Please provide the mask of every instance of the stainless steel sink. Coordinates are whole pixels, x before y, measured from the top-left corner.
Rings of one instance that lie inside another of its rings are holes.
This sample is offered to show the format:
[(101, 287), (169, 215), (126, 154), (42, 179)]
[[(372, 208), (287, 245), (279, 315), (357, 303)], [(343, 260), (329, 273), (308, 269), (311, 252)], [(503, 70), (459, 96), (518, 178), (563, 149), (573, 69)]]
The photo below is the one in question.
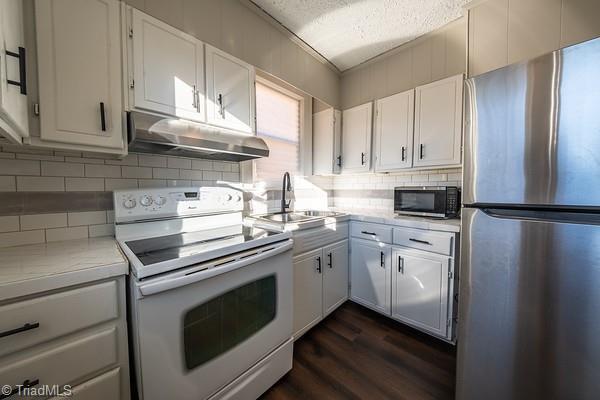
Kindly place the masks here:
[(266, 214), (249, 216), (249, 219), (254, 221), (258, 226), (265, 225), (284, 230), (291, 229), (291, 230), (302, 229), (318, 226), (323, 224), (326, 218), (337, 217), (346, 215), (342, 213), (329, 211), (309, 210), (302, 211), (277, 212)]
[(300, 222), (308, 220), (313, 219), (313, 217), (305, 215), (292, 212), (285, 213), (276, 213), (268, 214), (257, 216), (254, 218), (267, 220), (275, 222), (284, 223)]
[(296, 211), (293, 213), (312, 217), (317, 217), (322, 218), (335, 217), (341, 215), (342, 215), (342, 213), (330, 211), (310, 210), (307, 210), (303, 211)]

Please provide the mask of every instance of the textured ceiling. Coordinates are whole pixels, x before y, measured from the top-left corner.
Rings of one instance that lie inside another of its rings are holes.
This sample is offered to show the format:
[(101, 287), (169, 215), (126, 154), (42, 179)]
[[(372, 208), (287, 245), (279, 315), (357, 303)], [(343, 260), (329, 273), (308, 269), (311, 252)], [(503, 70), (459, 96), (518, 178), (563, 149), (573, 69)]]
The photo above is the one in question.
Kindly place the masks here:
[(461, 16), (462, 6), (471, 0), (251, 0), (254, 2), (343, 71), (373, 57), (444, 25)]

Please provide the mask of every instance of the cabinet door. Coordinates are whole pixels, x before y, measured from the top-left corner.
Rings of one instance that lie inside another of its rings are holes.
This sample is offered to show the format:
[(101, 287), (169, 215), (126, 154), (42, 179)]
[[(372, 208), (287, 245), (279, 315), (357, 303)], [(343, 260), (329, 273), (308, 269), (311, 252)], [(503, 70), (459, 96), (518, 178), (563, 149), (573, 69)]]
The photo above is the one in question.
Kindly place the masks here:
[(25, 61), (26, 55), (24, 33), (23, 0), (1, 0), (0, 5), (0, 123), (0, 128), (10, 140), (21, 144), (22, 137), (28, 136), (28, 121), (26, 87), (26, 76)]
[(391, 278), (391, 250), (389, 246), (376, 242), (357, 239), (352, 239), (351, 246), (350, 269), (351, 295), (351, 299), (359, 303), (385, 314), (390, 314)]
[(416, 88), (415, 107), (414, 161), (413, 165), (417, 167), (426, 166), (443, 166), (460, 165), (461, 159), (463, 92), (463, 75), (459, 75)]
[(389, 171), (397, 169), (408, 168), (412, 167), (413, 143), (414, 121), (414, 89), (378, 100), (376, 103), (376, 160), (375, 167), (376, 171)]
[(322, 250), (318, 249), (295, 257), (293, 266), (294, 274), (294, 337), (299, 336), (316, 323), (322, 318), (322, 287), (323, 281), (322, 277), (323, 263)]
[(133, 32), (132, 43), (134, 91), (133, 106), (139, 108), (193, 120), (200, 121), (205, 121), (204, 59), (203, 44), (197, 39), (137, 10), (132, 9), (132, 26)]
[(207, 109), (207, 119), (209, 123), (250, 133), (255, 131), (255, 105), (254, 68), (248, 64), (211, 46), (206, 45), (206, 65)]
[(339, 173), (341, 162), (341, 151), (340, 147), (341, 141), (341, 112), (332, 108), (313, 114), (313, 175), (329, 175)]
[(323, 284), (323, 317), (332, 312), (348, 298), (348, 240), (323, 248), (324, 263)]
[(120, 2), (116, 0), (37, 0), (35, 4), (38, 57), (41, 139), (52, 141), (117, 149), (121, 150), (125, 147), (122, 134), (121, 56), (120, 35)]
[(399, 320), (442, 337), (446, 337), (448, 330), (448, 290), (450, 258), (421, 252), (395, 248), (392, 255), (393, 265), (392, 312), (392, 317)]
[(347, 173), (364, 172), (368, 172), (370, 168), (371, 135), (372, 131), (372, 103), (370, 102), (365, 104), (351, 108), (342, 112), (342, 172)]

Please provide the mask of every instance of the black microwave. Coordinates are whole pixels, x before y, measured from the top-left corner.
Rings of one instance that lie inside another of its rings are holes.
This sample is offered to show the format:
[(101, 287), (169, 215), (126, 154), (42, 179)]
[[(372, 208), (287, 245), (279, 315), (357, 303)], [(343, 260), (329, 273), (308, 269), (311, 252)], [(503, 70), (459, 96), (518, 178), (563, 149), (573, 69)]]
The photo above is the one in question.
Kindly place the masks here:
[(460, 190), (456, 187), (446, 186), (448, 187), (399, 187), (394, 189), (394, 212), (398, 214), (443, 218), (459, 218), (461, 200), (460, 199)]

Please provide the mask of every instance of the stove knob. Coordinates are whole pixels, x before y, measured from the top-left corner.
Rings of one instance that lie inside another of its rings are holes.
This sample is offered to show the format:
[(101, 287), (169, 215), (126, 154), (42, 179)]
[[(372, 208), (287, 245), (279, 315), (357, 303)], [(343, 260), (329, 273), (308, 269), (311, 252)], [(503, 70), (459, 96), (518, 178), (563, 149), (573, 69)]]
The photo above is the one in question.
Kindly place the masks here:
[(235, 202), (239, 202), (242, 201), (242, 196), (240, 195), (236, 195)]
[(161, 206), (165, 204), (167, 199), (165, 197), (161, 196), (160, 196), (154, 200), (154, 203), (158, 205), (159, 206)]
[(131, 209), (135, 207), (136, 205), (136, 200), (132, 198), (128, 198), (124, 200), (122, 204), (124, 208), (129, 209)]
[(230, 194), (226, 194), (228, 195), (225, 195), (225, 199), (226, 203), (227, 201), (231, 201), (233, 198), (234, 197)]
[(153, 201), (152, 197), (148, 195), (143, 195), (140, 200), (140, 204), (146, 207), (151, 205), (153, 202)]

